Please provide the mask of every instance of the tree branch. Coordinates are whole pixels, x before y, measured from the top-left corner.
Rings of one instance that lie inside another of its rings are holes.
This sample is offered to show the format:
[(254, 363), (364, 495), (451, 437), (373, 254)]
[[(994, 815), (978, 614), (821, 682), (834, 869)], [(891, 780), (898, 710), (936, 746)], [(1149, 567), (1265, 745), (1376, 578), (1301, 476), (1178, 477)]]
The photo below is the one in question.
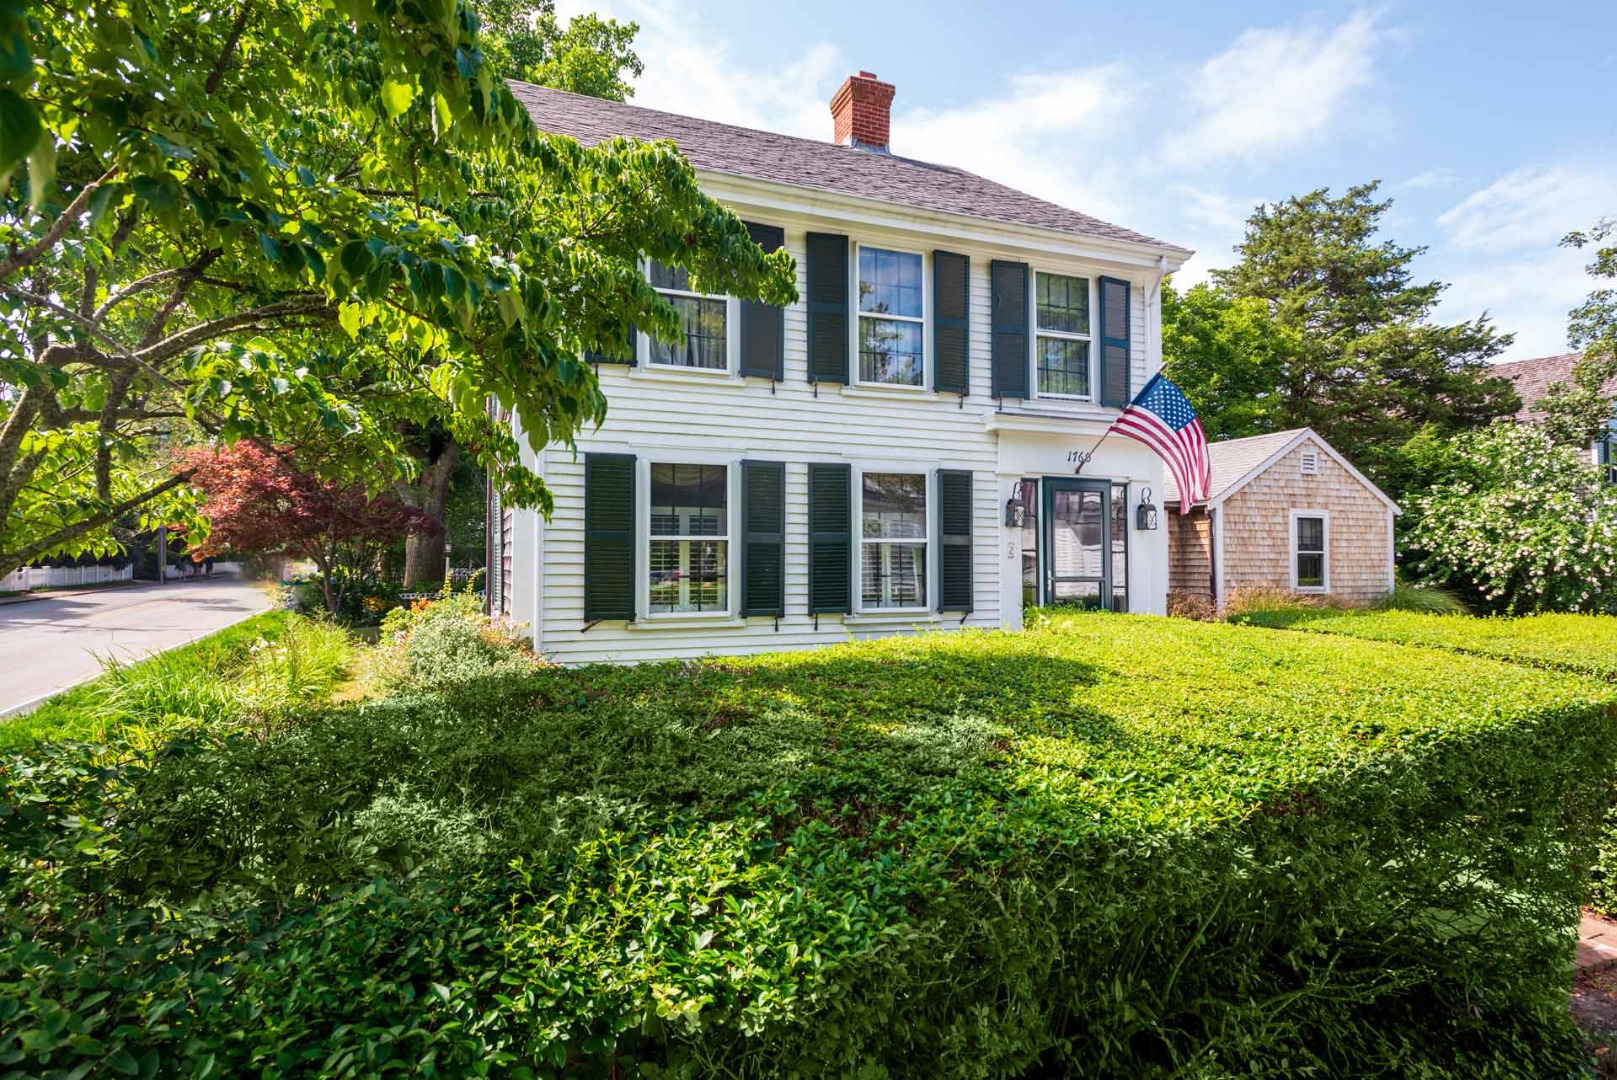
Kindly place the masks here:
[(0, 262), (0, 281), (7, 279), (20, 270), (29, 266), (56, 244), (84, 211), (90, 198), (102, 184), (110, 181), (118, 172), (120, 166), (114, 165), (96, 180), (86, 185), (55, 220), (43, 236), (33, 244)]
[(237, 13), (227, 40), (204, 86), (204, 92), (211, 96), (224, 76), (242, 35), (251, 6), (250, 0), (244, 0)]
[(131, 354), (132, 359), (145, 364), (159, 363), (180, 354), (192, 347), (240, 328), (251, 326), (276, 318), (309, 315), (323, 315), (329, 318), (335, 317), (337, 308), (322, 294), (307, 294), (213, 320), (190, 327)]
[(137, 495), (102, 510), (81, 521), (64, 527), (14, 551), (0, 553), (0, 576), (7, 574), (75, 538), (109, 523), (190, 480), (193, 471), (187, 470), (177, 474)]

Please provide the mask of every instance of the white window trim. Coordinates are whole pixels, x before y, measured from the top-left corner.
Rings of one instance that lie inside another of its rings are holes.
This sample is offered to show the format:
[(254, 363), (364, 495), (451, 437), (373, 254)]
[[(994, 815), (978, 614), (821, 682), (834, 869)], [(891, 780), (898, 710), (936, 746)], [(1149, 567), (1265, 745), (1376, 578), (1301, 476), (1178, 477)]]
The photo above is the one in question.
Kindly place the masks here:
[[(739, 460), (723, 454), (667, 450), (648, 455), (637, 455), (635, 529), (637, 548), (635, 564), (639, 567), (636, 606), (637, 613), (648, 625), (705, 624), (737, 620), (735, 586), (736, 522), (735, 511), (739, 504)], [(653, 464), (679, 464), (722, 465), (726, 467), (726, 533), (722, 536), (700, 538), (726, 541), (725, 607), (701, 612), (652, 612), (650, 606), (650, 562), (651, 468)]]
[[(1295, 509), (1290, 512), (1289, 524), (1290, 540), (1290, 577), (1292, 590), (1299, 593), (1325, 594), (1330, 592), (1331, 533), (1330, 511), (1320, 509)], [(1322, 584), (1318, 586), (1303, 586), (1299, 584), (1298, 559), (1300, 554), (1298, 522), (1300, 518), (1320, 518), (1323, 523)]]
[[(649, 334), (642, 331), (637, 333), (636, 356), (639, 370), (647, 372), (670, 373), (701, 378), (735, 378), (739, 368), (740, 345), (738, 332), (740, 309), (740, 302), (734, 297), (723, 294), (708, 294), (685, 290), (654, 288), (659, 295), (725, 301), (725, 367), (720, 369), (693, 367), (652, 361), (652, 340)], [(651, 265), (650, 260), (641, 260), (641, 269), (649, 284)]]
[[(862, 243), (855, 241), (851, 246), (849, 265), (849, 304), (851, 312), (849, 353), (851, 370), (849, 387), (872, 388), (912, 395), (931, 391), (929, 354), (932, 338), (932, 266), (928, 252), (877, 243)], [(922, 314), (919, 319), (907, 316), (861, 312), (859, 301), (859, 254), (863, 247), (920, 257), (921, 263)], [(862, 365), (859, 345), (861, 321), (866, 318), (876, 318), (920, 324), (921, 328), (921, 381), (917, 383), (899, 383), (865, 380), (861, 377)]]
[(1311, 447), (1306, 447), (1301, 450), (1299, 461), (1300, 475), (1309, 476), (1319, 476), (1319, 452)]
[[(866, 619), (898, 618), (931, 613), (933, 593), (936, 587), (936, 545), (931, 541), (936, 533), (935, 470), (909, 461), (908, 463), (858, 465), (853, 469), (855, 542), (852, 554), (852, 572), (854, 584), (854, 615)], [(863, 480), (866, 473), (919, 475), (923, 478), (925, 497), (925, 536), (913, 540), (884, 540), (872, 538), (867, 541), (863, 534)], [(866, 607), (863, 600), (863, 552), (866, 542), (924, 544), (926, 548), (924, 571), (924, 594), (920, 605), (901, 607)]]
[[(1098, 275), (1094, 273), (1044, 269), (1030, 266), (1032, 277), (1028, 291), (1028, 324), (1030, 328), (1029, 383), (1033, 397), (1048, 400), (1096, 403), (1097, 360), (1094, 339), (1098, 297)], [(1090, 330), (1087, 334), (1038, 329), (1037, 280), (1039, 275), (1044, 275), (1084, 279), (1088, 282)], [(1041, 336), (1089, 343), (1088, 361), (1090, 393), (1086, 395), (1072, 395), (1043, 392), (1039, 387), (1038, 340)]]

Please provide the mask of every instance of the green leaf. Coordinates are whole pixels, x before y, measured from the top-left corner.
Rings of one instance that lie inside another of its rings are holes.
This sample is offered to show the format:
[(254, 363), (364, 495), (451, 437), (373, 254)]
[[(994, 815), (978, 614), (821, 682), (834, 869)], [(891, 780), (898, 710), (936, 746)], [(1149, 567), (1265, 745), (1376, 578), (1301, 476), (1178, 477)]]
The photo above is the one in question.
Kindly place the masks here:
[(416, 89), (411, 83), (393, 78), (386, 79), (380, 89), (384, 108), (389, 118), (396, 118), (406, 112), (416, 97)]
[(38, 113), (30, 103), (10, 89), (0, 88), (0, 171), (9, 170), (32, 153), (40, 141), (43, 130)]
[(359, 304), (349, 303), (340, 305), (339, 314), (339, 322), (350, 338), (356, 338), (361, 324), (361, 310)]

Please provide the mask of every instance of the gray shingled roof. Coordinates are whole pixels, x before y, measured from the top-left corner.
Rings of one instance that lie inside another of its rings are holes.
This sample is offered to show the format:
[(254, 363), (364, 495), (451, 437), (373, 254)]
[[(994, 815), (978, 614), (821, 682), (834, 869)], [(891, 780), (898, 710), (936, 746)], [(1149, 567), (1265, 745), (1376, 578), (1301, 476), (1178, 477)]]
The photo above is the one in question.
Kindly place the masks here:
[[(1582, 353), (1569, 353), (1560, 355), (1496, 364), (1493, 369), (1494, 374), (1511, 380), (1522, 400), (1522, 407), (1516, 415), (1516, 421), (1523, 423), (1535, 423), (1543, 419), (1542, 400), (1551, 386), (1557, 383), (1570, 383), (1575, 365), (1581, 357)], [(1617, 396), (1617, 378), (1606, 385), (1607, 392)]]
[(571, 136), (588, 145), (618, 135), (644, 140), (671, 139), (698, 169), (776, 182), (926, 209), (1156, 247), (1191, 254), (1187, 250), (1028, 195), (958, 168), (684, 116), (512, 81), (509, 85), (541, 130)]
[[(1273, 433), (1209, 443), (1211, 474), (1208, 501), (1216, 499), (1228, 489), (1238, 483), (1283, 446), (1305, 429), (1292, 429)], [(1166, 476), (1164, 503), (1179, 502), (1179, 493), (1169, 472)]]

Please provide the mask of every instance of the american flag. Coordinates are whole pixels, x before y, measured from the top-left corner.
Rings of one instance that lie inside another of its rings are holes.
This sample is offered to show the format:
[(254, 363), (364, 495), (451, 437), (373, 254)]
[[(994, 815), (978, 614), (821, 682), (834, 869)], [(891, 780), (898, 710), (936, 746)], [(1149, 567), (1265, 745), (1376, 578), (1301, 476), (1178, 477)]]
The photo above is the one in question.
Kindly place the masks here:
[(1194, 504), (1208, 497), (1210, 482), (1210, 463), (1206, 435), (1192, 405), (1176, 385), (1159, 373), (1152, 377), (1108, 430), (1133, 438), (1147, 445), (1163, 459), (1171, 473), (1179, 492), (1181, 514), (1188, 514)]

